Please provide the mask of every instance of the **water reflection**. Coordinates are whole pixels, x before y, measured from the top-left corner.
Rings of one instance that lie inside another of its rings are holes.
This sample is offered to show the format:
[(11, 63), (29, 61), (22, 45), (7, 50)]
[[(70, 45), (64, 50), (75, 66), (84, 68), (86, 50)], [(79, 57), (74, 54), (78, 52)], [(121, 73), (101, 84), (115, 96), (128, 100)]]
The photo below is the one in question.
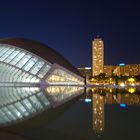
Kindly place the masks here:
[(41, 89), (40, 87), (0, 87), (0, 127), (2, 127), (10, 125), (24, 120), (39, 114), (40, 113), (44, 112), (50, 109), (52, 109), (69, 101), (73, 99), (83, 93), (84, 89), (84, 87), (72, 86), (47, 86), (49, 87), (45, 87), (45, 89)]
[(77, 87), (73, 86), (50, 86), (48, 87), (47, 87), (45, 91), (46, 91), (47, 96), (50, 100), (50, 103), (51, 101), (53, 107), (55, 107), (68, 101), (69, 100), (70, 100), (75, 97), (83, 93), (84, 93), (84, 87), (80, 87), (76, 86)]
[(98, 89), (94, 91), (94, 94), (92, 94), (92, 114), (93, 124), (93, 128), (96, 134), (101, 134), (104, 130), (104, 96), (101, 95), (103, 91), (103, 90)]
[(131, 106), (139, 106), (140, 104), (140, 95), (138, 94), (140, 91), (140, 89), (136, 89), (131, 87), (132, 88), (124, 89), (119, 89), (101, 88), (95, 88), (89, 90), (91, 91), (86, 94), (86, 100), (90, 101), (91, 98), (92, 104), (92, 124), (94, 132), (99, 136), (99, 135), (103, 134), (103, 133), (105, 129), (105, 106), (109, 104), (115, 104), (119, 106), (117, 107), (123, 108)]

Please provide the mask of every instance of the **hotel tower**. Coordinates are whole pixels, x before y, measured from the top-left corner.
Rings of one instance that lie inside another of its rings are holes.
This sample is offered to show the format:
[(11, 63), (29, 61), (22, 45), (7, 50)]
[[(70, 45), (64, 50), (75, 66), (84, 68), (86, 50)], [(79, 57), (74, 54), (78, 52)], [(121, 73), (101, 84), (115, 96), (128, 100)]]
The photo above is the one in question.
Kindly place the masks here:
[(104, 65), (104, 44), (102, 39), (100, 38), (95, 38), (92, 42), (92, 76), (95, 76), (101, 74), (99, 73), (103, 73)]

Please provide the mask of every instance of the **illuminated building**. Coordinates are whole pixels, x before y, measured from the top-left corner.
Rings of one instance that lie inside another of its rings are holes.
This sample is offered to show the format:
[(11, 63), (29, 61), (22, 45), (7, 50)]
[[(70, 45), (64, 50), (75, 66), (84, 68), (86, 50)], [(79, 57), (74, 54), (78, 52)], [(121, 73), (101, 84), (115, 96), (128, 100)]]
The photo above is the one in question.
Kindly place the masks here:
[[(122, 66), (118, 65), (120, 66), (110, 65), (104, 65), (104, 68), (103, 73), (107, 74), (106, 75), (106, 76), (111, 77), (112, 74), (114, 74), (118, 76), (122, 75), (127, 76), (135, 76), (140, 75), (140, 64), (127, 64), (129, 65)], [(82, 68), (78, 68), (79, 72), (84, 76), (85, 76), (85, 72), (88, 77), (89, 77), (93, 74), (91, 74), (91, 69)]]
[(99, 73), (103, 73), (104, 67), (104, 44), (102, 39), (100, 38), (95, 38), (92, 42), (92, 76), (95, 76), (101, 74)]
[[(4, 126), (19, 121), (23, 120), (37, 114), (42, 111), (46, 109), (54, 107), (63, 103), (73, 98), (78, 95), (78, 91), (83, 89), (77, 86), (76, 88), (72, 87), (65, 88), (60, 86), (66, 85), (83, 85), (84, 81), (80, 74), (75, 67), (68, 62), (65, 58), (54, 50), (50, 48), (46, 45), (33, 41), (25, 39), (1, 39), (0, 42), (0, 126)], [(53, 88), (47, 86), (55, 85), (55, 86), (59, 85), (59, 87)], [(64, 91), (60, 94), (59, 93), (60, 91)]]
[(129, 64), (125, 65), (122, 63), (117, 66), (109, 65), (104, 65), (104, 72), (107, 76), (111, 76), (112, 73), (117, 75), (120, 76), (120, 75), (127, 76), (133, 76), (140, 75), (140, 64)]
[(113, 74), (116, 67), (117, 66), (108, 65), (104, 65), (104, 74), (105, 72), (106, 76), (111, 77), (112, 73)]
[(117, 66), (116, 70), (117, 68), (116, 72), (117, 70), (117, 74), (118, 76), (122, 75), (127, 76), (131, 76), (140, 75), (140, 64), (127, 64), (129, 65), (121, 66)]
[(97, 91), (92, 93), (92, 110), (93, 128), (95, 133), (100, 135), (101, 134), (103, 133), (104, 129), (104, 96), (102, 96), (98, 93), (98, 89)]

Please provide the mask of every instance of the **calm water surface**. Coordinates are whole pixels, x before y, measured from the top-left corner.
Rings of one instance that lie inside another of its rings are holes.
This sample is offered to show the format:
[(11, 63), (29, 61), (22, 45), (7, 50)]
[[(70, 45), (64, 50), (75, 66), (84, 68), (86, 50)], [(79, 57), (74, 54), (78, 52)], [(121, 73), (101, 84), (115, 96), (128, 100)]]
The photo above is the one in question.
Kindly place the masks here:
[(93, 140), (97, 139), (108, 140), (121, 140), (128, 139), (126, 140), (136, 139), (140, 139), (140, 90), (138, 89), (133, 88), (125, 89), (110, 89), (102, 88), (104, 89), (99, 89), (93, 88), (95, 89), (87, 89), (85, 94), (76, 102), (69, 107), (65, 112), (52, 122), (51, 123), (47, 125), (47, 128), (68, 136), (72, 136), (77, 138), (78, 139)]
[[(77, 87), (60, 88), (61, 90), (57, 87), (55, 90), (53, 86), (52, 90), (50, 90), (54, 100), (58, 101), (58, 103), (67, 98), (76, 94), (84, 92), (76, 101), (72, 101), (71, 103), (63, 105), (63, 110), (60, 105), (60, 107), (56, 107), (56, 109), (52, 110), (51, 115), (51, 121), (47, 121), (48, 113), (46, 116), (42, 113), (39, 114), (42, 116), (38, 116), (30, 122), (30, 120), (13, 125), (8, 128), (4, 129), (4, 131), (16, 134), (24, 137), (30, 140), (96, 140), (100, 139), (105, 140), (132, 140), (140, 139), (140, 89), (135, 89), (137, 88), (132, 87), (128, 89), (116, 89), (102, 88), (82, 89), (82, 92), (77, 90)], [(53, 114), (54, 115), (54, 119), (52, 119)], [(47, 109), (44, 113), (48, 112)], [(79, 92), (75, 92), (75, 89)], [(38, 121), (36, 118), (39, 118)]]

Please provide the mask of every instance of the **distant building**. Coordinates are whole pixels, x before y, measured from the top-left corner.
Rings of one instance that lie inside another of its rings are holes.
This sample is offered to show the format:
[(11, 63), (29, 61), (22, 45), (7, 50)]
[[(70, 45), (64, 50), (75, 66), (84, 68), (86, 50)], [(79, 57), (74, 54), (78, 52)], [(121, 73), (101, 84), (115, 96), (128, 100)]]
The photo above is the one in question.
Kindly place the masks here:
[(103, 73), (104, 67), (104, 44), (102, 39), (100, 38), (95, 38), (92, 42), (92, 76), (95, 76), (101, 74), (99, 73)]
[(84, 77), (85, 77), (85, 75), (88, 80), (90, 78), (92, 74), (91, 73), (91, 67), (85, 67), (83, 68), (77, 68), (81, 75)]
[[(140, 64), (130, 64), (126, 65), (117, 65), (119, 66), (115, 65), (104, 65), (103, 73), (107, 74), (106, 75), (106, 76), (111, 77), (112, 75), (113, 74), (119, 76), (135, 76), (140, 75)], [(83, 76), (87, 75), (85, 76), (88, 78), (92, 76), (92, 72), (91, 67), (87, 67), (83, 68), (77, 68), (78, 70), (82, 75)]]
[(130, 64), (126, 65), (122, 63), (117, 66), (109, 65), (104, 65), (104, 73), (108, 76), (112, 76), (110, 75), (114, 74), (118, 76), (122, 76), (120, 75), (127, 76), (133, 76), (140, 75), (140, 64)]
[(120, 65), (116, 67), (116, 75), (121, 76), (119, 75), (129, 76), (133, 76), (140, 75), (140, 64), (127, 64), (129, 65), (120, 66)]
[(106, 74), (106, 76), (111, 77), (112, 74), (115, 73), (116, 66), (108, 65), (104, 65), (104, 72), (102, 72)]

